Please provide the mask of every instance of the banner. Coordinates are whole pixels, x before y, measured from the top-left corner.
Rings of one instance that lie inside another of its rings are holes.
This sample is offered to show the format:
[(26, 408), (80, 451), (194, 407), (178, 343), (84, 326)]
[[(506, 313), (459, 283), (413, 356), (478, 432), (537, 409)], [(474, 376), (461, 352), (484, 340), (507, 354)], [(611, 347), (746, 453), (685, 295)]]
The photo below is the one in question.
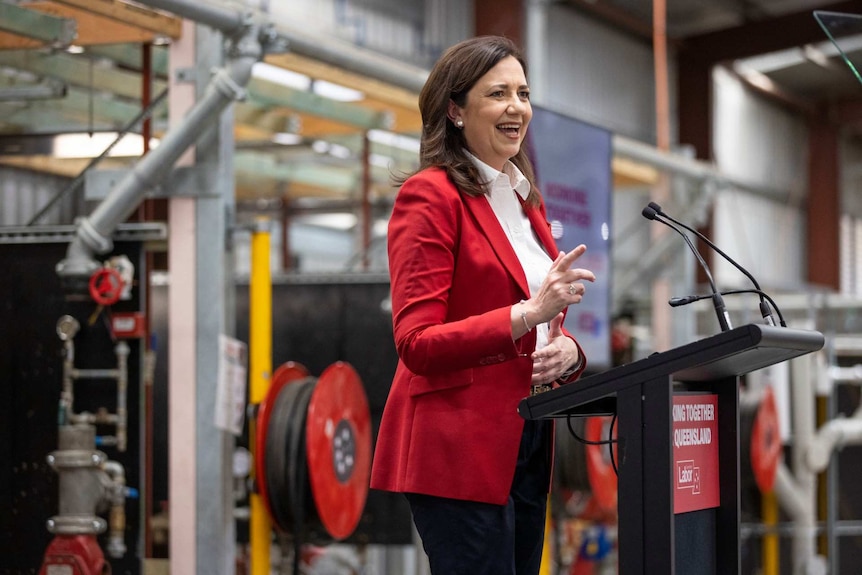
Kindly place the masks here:
[(611, 132), (535, 106), (528, 134), (528, 152), (536, 172), (537, 183), (545, 202), (552, 232), (559, 248), (567, 252), (583, 242), (588, 250), (574, 265), (591, 270), (597, 276), (594, 283), (585, 282), (586, 292), (582, 304), (570, 306), (564, 326), (577, 338), (585, 353), (590, 371), (600, 371), (611, 367), (610, 350), (610, 243), (612, 176), (611, 164), (612, 154)]
[(718, 395), (713, 394), (678, 394), (673, 396), (673, 432), (674, 514), (716, 507), (720, 506), (719, 475)]

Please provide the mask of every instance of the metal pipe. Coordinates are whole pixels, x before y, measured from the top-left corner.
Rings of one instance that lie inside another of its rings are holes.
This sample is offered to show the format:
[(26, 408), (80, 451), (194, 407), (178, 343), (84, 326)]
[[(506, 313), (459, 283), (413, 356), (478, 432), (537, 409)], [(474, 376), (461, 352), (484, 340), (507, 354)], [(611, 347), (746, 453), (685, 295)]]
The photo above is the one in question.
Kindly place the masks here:
[(615, 156), (624, 157), (650, 165), (696, 181), (709, 181), (715, 183), (718, 188), (726, 188), (730, 187), (774, 198), (779, 197), (785, 200), (790, 200), (786, 190), (765, 186), (742, 180), (726, 175), (709, 163), (689, 158), (666, 151), (660, 150), (651, 145), (619, 135), (613, 135), (612, 140), (613, 152)]
[(846, 445), (855, 445), (862, 444), (862, 420), (855, 415), (849, 419), (839, 415), (822, 426), (818, 431), (816, 435), (808, 445), (806, 463), (813, 472), (821, 472), (826, 469), (830, 461), (833, 451), (840, 449)]
[(126, 481), (124, 468), (120, 463), (108, 460), (103, 465), (103, 469), (109, 481), (109, 496), (110, 508), (108, 526), (108, 540), (106, 546), (106, 551), (110, 557), (119, 558), (123, 557), (127, 550), (125, 543), (126, 514), (125, 509), (125, 493)]
[(62, 343), (64, 347), (63, 369), (62, 384), (58, 420), (58, 424), (62, 426), (67, 425), (72, 421), (74, 414), (73, 410), (74, 398), (74, 389), (72, 373), (74, 364), (74, 345), (71, 339), (68, 339)]
[[(354, 44), (332, 37), (324, 37), (275, 24), (272, 30), (280, 42), (286, 45), (289, 51), (371, 78), (418, 93), (427, 79), (428, 71), (358, 47)], [(253, 23), (259, 26), (271, 25), (271, 17), (263, 11), (249, 9), (244, 11), (202, 3), (198, 0), (139, 0), (141, 4), (168, 11), (203, 24), (209, 25), (230, 35), (238, 33), (243, 27)]]
[(206, 25), (221, 31), (228, 35), (233, 35), (239, 33), (243, 27), (249, 24), (252, 12), (243, 12), (233, 9), (224, 8), (199, 0), (138, 0), (140, 4), (167, 11), (190, 20)]
[(780, 503), (782, 508), (793, 521), (797, 523), (804, 520), (805, 516), (809, 513), (806, 507), (806, 501), (789, 468), (783, 462), (778, 465), (774, 486), (774, 491)]
[(117, 387), (116, 435), (118, 451), (125, 452), (127, 447), (127, 400), (128, 378), (128, 358), (130, 351), (128, 344), (124, 341), (120, 341), (115, 348), (118, 368)]
[(332, 37), (324, 38), (281, 26), (275, 26), (278, 37), (286, 41), (289, 51), (371, 78), (417, 93), (421, 91), (428, 76), (427, 71), (362, 49), (351, 43)]
[(370, 142), (367, 131), (363, 133), (362, 164), (363, 169), (360, 208), (360, 252), (361, 270), (367, 271), (369, 267), (372, 229), (373, 225), (371, 203), (371, 181)]
[(230, 63), (215, 74), (202, 97), (191, 110), (182, 125), (167, 134), (158, 147), (142, 158), (88, 217), (79, 221), (76, 236), (69, 246), (66, 259), (56, 266), (58, 274), (67, 277), (89, 277), (100, 265), (91, 257), (96, 253), (107, 253), (112, 247), (111, 235), (118, 225), (127, 219), (135, 210), (145, 192), (158, 184), (169, 173), (170, 168), (193, 143), (211, 122), (213, 117), (217, 116), (232, 102), (245, 96), (244, 86), (250, 81), (252, 67), (262, 56), (262, 47), (257, 38), (257, 29), (250, 29), (235, 45), (238, 55)]
[(793, 416), (794, 442), (792, 453), (793, 468), (799, 495), (799, 501), (803, 506), (804, 513), (797, 518), (798, 529), (793, 539), (793, 565), (794, 573), (803, 573), (806, 566), (812, 564), (816, 555), (815, 539), (816, 535), (816, 476), (808, 466), (806, 460), (806, 453), (815, 434), (816, 429), (814, 400), (815, 396), (810, 367), (812, 358), (804, 356), (790, 361)]

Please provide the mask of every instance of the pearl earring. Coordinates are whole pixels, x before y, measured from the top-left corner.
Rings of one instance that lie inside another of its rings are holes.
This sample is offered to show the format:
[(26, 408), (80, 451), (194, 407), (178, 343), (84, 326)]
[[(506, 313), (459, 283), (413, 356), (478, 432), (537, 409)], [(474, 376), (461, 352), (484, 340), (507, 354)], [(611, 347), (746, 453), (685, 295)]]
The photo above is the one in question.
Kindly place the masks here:
[(465, 127), (464, 126), (464, 123), (462, 119), (461, 118), (457, 118), (455, 122), (456, 127), (461, 128)]

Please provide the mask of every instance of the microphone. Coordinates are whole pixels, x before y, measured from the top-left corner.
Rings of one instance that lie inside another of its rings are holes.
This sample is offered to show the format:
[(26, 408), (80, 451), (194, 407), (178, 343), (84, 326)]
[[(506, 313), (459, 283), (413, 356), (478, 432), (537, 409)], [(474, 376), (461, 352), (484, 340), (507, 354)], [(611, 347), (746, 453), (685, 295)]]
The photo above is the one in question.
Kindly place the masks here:
[(660, 206), (654, 202), (650, 202), (648, 207), (655, 211), (657, 215), (665, 218), (679, 225), (695, 234), (707, 244), (711, 248), (720, 255), (748, 278), (754, 286), (755, 290), (742, 293), (758, 293), (760, 301), (759, 306), (762, 317), (768, 325), (774, 326), (775, 322), (769, 306), (766, 302), (767, 299), (779, 315), (782, 327), (786, 327), (781, 312), (775, 304), (773, 300), (762, 291), (760, 286), (754, 276), (724, 252), (708, 238), (697, 230), (675, 219), (663, 212)]
[[(736, 290), (727, 290), (721, 292), (722, 296), (737, 294), (748, 293), (758, 294), (763, 299), (768, 300), (770, 304), (776, 311), (779, 317), (781, 327), (786, 327), (786, 323), (780, 310), (770, 296), (761, 290), (753, 289), (738, 289)], [(691, 295), (682, 297), (672, 297), (667, 303), (672, 307), (677, 307), (681, 306), (712, 297), (711, 295)]]
[(642, 210), (642, 214), (646, 219), (657, 221), (666, 225), (681, 235), (690, 249), (697, 259), (706, 274), (712, 292), (711, 296), (705, 296), (712, 298), (719, 324), (722, 331), (728, 331), (731, 327), (729, 315), (727, 311), (721, 294), (716, 287), (711, 272), (709, 268), (687, 234), (671, 223), (658, 217), (660, 210), (655, 208), (658, 204), (651, 203)]

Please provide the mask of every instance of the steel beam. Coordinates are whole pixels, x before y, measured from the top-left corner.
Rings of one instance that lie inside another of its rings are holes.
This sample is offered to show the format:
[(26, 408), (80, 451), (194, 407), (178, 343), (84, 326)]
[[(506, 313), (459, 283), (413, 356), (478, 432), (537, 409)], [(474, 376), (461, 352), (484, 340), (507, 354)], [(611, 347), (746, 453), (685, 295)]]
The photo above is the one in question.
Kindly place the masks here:
[[(86, 48), (88, 54), (108, 59), (128, 68), (141, 71), (143, 67), (142, 51), (140, 45), (134, 44), (113, 44), (111, 45), (91, 45)], [(168, 51), (166, 46), (153, 45), (151, 59), (151, 70), (154, 75), (160, 77), (168, 77)]]
[(238, 176), (245, 178), (256, 178), (271, 179), (304, 184), (329, 189), (335, 192), (342, 193), (353, 190), (358, 184), (359, 169), (314, 166), (306, 163), (300, 163), (280, 164), (270, 156), (246, 153), (237, 153), (234, 157), (235, 168)]
[[(0, 66), (29, 71), (39, 76), (47, 76), (61, 80), (73, 85), (97, 91), (106, 92), (130, 99), (140, 100), (142, 92), (140, 74), (113, 68), (107, 68), (96, 65), (92, 62), (66, 53), (45, 54), (27, 50), (16, 50), (14, 51), (0, 51)], [(166, 81), (153, 81), (153, 91), (162, 92), (166, 87)]]
[(74, 20), (63, 18), (58, 18), (54, 16), (23, 8), (4, 2), (0, 2), (0, 30), (21, 36), (38, 40), (51, 46), (60, 48), (68, 46), (75, 39), (77, 32), (77, 25)]
[(391, 116), (383, 112), (374, 111), (359, 105), (334, 101), (312, 93), (287, 87), (271, 82), (259, 79), (253, 79), (248, 86), (250, 104), (257, 104), (264, 107), (281, 107), (335, 121), (364, 129), (386, 128), (391, 122)]
[(7, 101), (29, 101), (61, 98), (67, 94), (67, 88), (65, 84), (55, 79), (48, 79), (37, 84), (8, 86), (0, 88), (0, 102)]

